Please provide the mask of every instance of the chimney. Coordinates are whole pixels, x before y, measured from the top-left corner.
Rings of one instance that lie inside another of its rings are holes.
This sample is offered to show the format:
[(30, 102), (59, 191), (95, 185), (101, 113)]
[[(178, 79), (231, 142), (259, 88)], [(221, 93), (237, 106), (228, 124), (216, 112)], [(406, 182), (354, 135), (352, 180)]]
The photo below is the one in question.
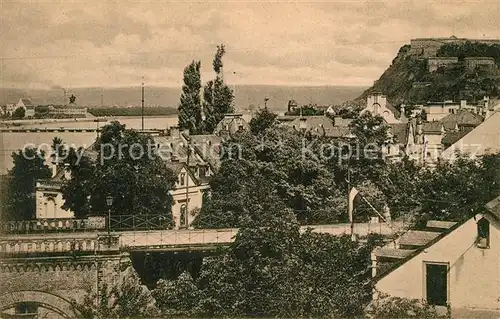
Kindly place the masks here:
[(173, 126), (174, 127), (170, 127), (170, 136), (176, 138), (180, 137), (180, 132), (179, 127)]
[(405, 115), (405, 106), (406, 105), (402, 104), (401, 103), (400, 112), (402, 116)]
[(182, 131), (182, 134), (187, 137), (189, 137), (190, 134), (189, 129), (186, 129)]
[(491, 116), (491, 112), (488, 106), (487, 108), (486, 106), (485, 110), (485, 114), (484, 118), (485, 120)]
[(461, 100), (460, 103), (460, 107), (461, 109), (466, 107), (467, 103), (467, 101), (465, 100)]
[(65, 180), (70, 180), (71, 178), (71, 171), (69, 167), (69, 163), (65, 163), (64, 166), (64, 176)]

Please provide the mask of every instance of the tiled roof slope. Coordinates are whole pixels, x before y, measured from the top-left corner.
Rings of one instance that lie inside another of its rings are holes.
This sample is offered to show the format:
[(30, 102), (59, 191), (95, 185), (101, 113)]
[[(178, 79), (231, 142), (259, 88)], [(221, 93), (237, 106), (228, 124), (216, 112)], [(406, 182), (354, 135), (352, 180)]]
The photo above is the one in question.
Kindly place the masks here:
[(500, 150), (500, 112), (496, 112), (483, 122), (443, 152), (440, 156), (444, 159), (451, 159), (455, 156), (455, 152), (459, 151), (463, 153), (467, 153), (473, 156), (481, 156), (490, 153), (498, 153)]

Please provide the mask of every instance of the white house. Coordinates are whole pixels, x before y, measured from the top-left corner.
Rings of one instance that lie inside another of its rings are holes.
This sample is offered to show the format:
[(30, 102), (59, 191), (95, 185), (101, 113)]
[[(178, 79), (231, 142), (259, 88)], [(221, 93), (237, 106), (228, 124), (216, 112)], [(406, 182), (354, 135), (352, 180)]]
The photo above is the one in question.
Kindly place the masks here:
[(441, 154), (441, 158), (445, 160), (455, 160), (457, 152), (466, 154), (470, 157), (480, 157), (487, 154), (494, 154), (500, 152), (500, 112), (497, 111), (484, 121), (449, 147)]
[(19, 108), (24, 108), (25, 112), (25, 117), (33, 117), (35, 114), (35, 106), (31, 100), (32, 99), (25, 98), (21, 98), (16, 105), (16, 109)]
[(442, 306), (450, 305), (453, 317), (472, 318), (485, 313), (498, 318), (500, 311), (500, 197), (485, 205), (489, 210), (462, 223), (435, 221), (429, 221), (425, 231), (409, 231), (392, 243), (382, 248), (375, 249), (372, 255), (372, 272), (375, 282), (375, 299), (382, 293), (397, 297), (424, 300), (431, 305)]
[(74, 217), (74, 212), (62, 208), (64, 201), (61, 190), (64, 185), (71, 177), (71, 175), (67, 167), (58, 167), (54, 162), (52, 165), (52, 178), (45, 180), (38, 180), (36, 184), (36, 190), (35, 194), (36, 198), (36, 219), (43, 219), (72, 218)]
[(384, 119), (388, 124), (405, 123), (407, 122), (407, 120), (403, 113), (399, 112), (392, 106), (387, 102), (386, 96), (379, 93), (374, 93), (368, 97), (366, 106), (360, 113), (360, 115), (368, 111), (373, 115), (378, 115), (384, 118)]

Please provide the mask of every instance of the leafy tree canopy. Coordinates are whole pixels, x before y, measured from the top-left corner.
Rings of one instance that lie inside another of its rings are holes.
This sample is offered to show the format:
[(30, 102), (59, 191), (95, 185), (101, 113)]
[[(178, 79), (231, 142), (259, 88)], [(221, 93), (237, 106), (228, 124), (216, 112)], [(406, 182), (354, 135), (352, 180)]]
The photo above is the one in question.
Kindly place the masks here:
[(110, 195), (114, 198), (112, 214), (129, 215), (138, 214), (171, 215), (171, 203), (172, 199), (169, 191), (173, 188), (176, 178), (163, 160), (153, 151), (148, 151), (154, 143), (151, 137), (131, 130), (127, 130), (118, 122), (113, 122), (103, 128), (100, 136), (93, 146), (98, 154), (96, 162), (83, 155), (80, 162), (75, 162), (83, 150), (70, 150), (70, 156), (68, 156), (72, 174), (72, 179), (63, 189), (63, 196), (65, 200), (65, 207), (73, 210), (77, 216), (83, 216), (90, 213), (99, 214), (107, 211), (106, 196)]
[(7, 187), (9, 196), (8, 197), (8, 219), (15, 220), (31, 220), (36, 218), (36, 202), (35, 193), (36, 181), (40, 179), (45, 179), (51, 177), (51, 170), (45, 163), (45, 151), (33, 148), (26, 148), (12, 153), (12, 157), (14, 165), (9, 172), (8, 185)]

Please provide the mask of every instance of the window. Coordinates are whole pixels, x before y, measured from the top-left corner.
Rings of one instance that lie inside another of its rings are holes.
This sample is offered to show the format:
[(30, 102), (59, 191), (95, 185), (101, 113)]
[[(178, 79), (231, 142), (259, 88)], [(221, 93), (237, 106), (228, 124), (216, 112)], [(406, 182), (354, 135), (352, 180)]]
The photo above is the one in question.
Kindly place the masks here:
[(180, 185), (183, 186), (185, 185), (185, 181), (186, 175), (185, 173), (181, 173), (180, 176)]
[(489, 228), (490, 224), (488, 220), (484, 218), (481, 218), (477, 223), (477, 234), (478, 232), (477, 247), (479, 248), (486, 249), (490, 247), (489, 236), (490, 238), (490, 232)]
[(206, 168), (204, 166), (200, 166), (199, 169), (199, 177), (205, 177), (206, 175)]
[(18, 303), (16, 306), (15, 313), (19, 315), (34, 315), (38, 314), (38, 307), (35, 303), (31, 303), (27, 302), (28, 303)]
[(239, 125), (238, 127), (238, 131), (243, 131), (244, 128), (243, 125)]
[(186, 206), (184, 203), (180, 208), (180, 227), (186, 227), (186, 221), (187, 217)]

